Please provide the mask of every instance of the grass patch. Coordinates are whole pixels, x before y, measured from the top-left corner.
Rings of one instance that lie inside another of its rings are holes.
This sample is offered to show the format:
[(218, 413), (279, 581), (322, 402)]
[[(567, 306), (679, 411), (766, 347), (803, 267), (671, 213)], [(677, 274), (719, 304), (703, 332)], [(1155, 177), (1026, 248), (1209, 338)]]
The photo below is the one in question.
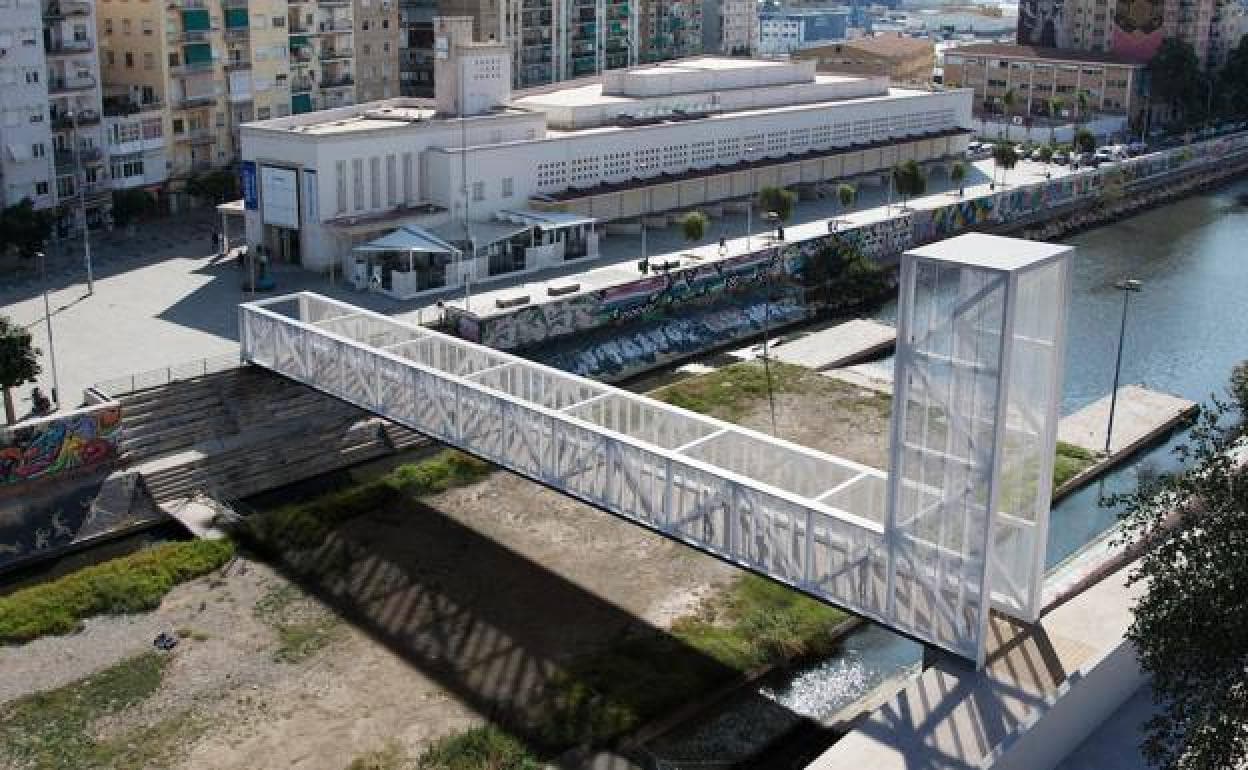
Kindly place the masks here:
[[(419, 770), (540, 770), (542, 764), (519, 740), (494, 725), (485, 725), (443, 737), (430, 746), (418, 759)], [(390, 766), (382, 765), (378, 770), (387, 770)]]
[(162, 544), (66, 575), (50, 582), (25, 588), (0, 599), (0, 642), (11, 644), (25, 642), (45, 635), (70, 633), (80, 628), (83, 619), (100, 614), (124, 614), (154, 609), (175, 585), (211, 572), (226, 563), (234, 554), (233, 544), (227, 540), (197, 541)]
[[(761, 363), (752, 361), (734, 364), (704, 375), (692, 378), (660, 388), (649, 394), (654, 398), (689, 410), (731, 421), (735, 421), (744, 416), (755, 401), (767, 397), (767, 371)], [(814, 374), (805, 368), (774, 361), (770, 361), (772, 393), (805, 393), (812, 386), (807, 377)]]
[(829, 632), (848, 616), (844, 613), (763, 578), (748, 574), (738, 579), (729, 590), (703, 604), (695, 615), (676, 620), (669, 635), (657, 632), (624, 640), (603, 651), (579, 657), (553, 680), (545, 707), (537, 717), (536, 732), (542, 742), (556, 747), (578, 743), (601, 744), (617, 737), (745, 673), (770, 665), (827, 653), (837, 644)]
[(291, 584), (283, 584), (272, 588), (256, 602), (252, 613), (259, 619), (269, 625), (276, 631), (278, 643), (272, 655), (275, 661), (285, 663), (297, 663), (307, 659), (334, 641), (341, 633), (341, 625), (337, 617), (315, 603)]
[(455, 450), (446, 450), (431, 458), (418, 463), (401, 465), (380, 477), (344, 490), (333, 492), (309, 501), (275, 508), (249, 516), (244, 521), (241, 532), (243, 537), (264, 547), (281, 551), (307, 550), (321, 545), (335, 527), (346, 521), (364, 514), (391, 506), (407, 497), (420, 497), (478, 481), (488, 475), (493, 468), (487, 463)]
[(1053, 475), (1053, 487), (1054, 491), (1084, 470), (1092, 466), (1097, 460), (1096, 454), (1080, 447), (1064, 442), (1058, 441), (1056, 448), (1056, 454)]
[(119, 713), (143, 701), (158, 689), (170, 657), (152, 652), (128, 659), (86, 678), (57, 689), (24, 697), (0, 709), (0, 752), (15, 765), (50, 770), (76, 770), (80, 768), (106, 766), (137, 767), (127, 759), (132, 758), (137, 747), (130, 745), (138, 732), (147, 733), (154, 728), (118, 736), (108, 741), (97, 741), (92, 734), (92, 727), (100, 718)]

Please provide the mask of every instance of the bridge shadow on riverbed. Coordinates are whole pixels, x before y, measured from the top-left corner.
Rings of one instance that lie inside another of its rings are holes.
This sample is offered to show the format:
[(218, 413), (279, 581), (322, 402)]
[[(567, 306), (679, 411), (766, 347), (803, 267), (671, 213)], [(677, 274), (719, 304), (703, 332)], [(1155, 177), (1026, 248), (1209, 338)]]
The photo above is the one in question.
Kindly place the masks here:
[[(363, 515), (340, 526), (320, 548), (291, 559), (282, 569), (297, 583), (485, 717), (502, 724), (539, 751), (549, 752), (573, 745), (595, 730), (592, 717), (627, 709), (648, 719), (687, 706), (710, 686), (734, 681), (737, 672), (648, 622), (611, 600), (433, 507), (405, 498), (385, 510)], [(780, 764), (748, 755), (785, 736), (801, 734), (805, 746), (814, 738), (821, 748), (830, 741), (820, 726), (749, 690), (733, 696), (758, 700), (751, 711), (768, 714), (766, 721), (780, 732), (753, 735), (752, 749), (729, 759), (728, 747), (715, 758), (727, 760), (712, 767), (801, 767), (798, 762)], [(610, 682), (615, 696), (607, 704), (598, 686), (582, 689), (561, 686), (570, 670), (587, 683)], [(649, 534), (654, 548), (669, 550), (674, 558), (711, 558), (683, 550)], [(626, 574), (638, 564), (623, 553), (600, 569)], [(501, 484), (503, 491), (521, 480), (499, 471), (486, 484)], [(633, 530), (633, 525), (611, 519), (611, 526)], [(609, 516), (585, 506), (585, 516)], [(567, 696), (581, 701), (581, 708), (572, 708)], [(597, 536), (602, 537), (602, 522), (596, 522)], [(765, 732), (746, 724), (746, 732)], [(742, 745), (741, 735), (727, 743)], [(269, 499), (290, 499), (280, 492)], [(502, 497), (505, 505), (522, 503)]]

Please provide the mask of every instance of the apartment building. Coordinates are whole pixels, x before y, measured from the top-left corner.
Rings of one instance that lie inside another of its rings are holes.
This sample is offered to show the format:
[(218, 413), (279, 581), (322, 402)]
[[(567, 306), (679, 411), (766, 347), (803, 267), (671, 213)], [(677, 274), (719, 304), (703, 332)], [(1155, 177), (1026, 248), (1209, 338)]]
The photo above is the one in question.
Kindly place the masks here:
[(361, 102), (400, 96), (399, 59), (400, 30), (399, 25), (399, 9), (397, 0), (354, 0), (354, 70), (356, 77), (355, 100)]
[(976, 112), (1001, 115), (1005, 110), (1004, 95), (1012, 91), (1016, 100), (1012, 113), (1023, 116), (1049, 117), (1051, 99), (1060, 99), (1062, 113), (1058, 117), (1076, 117), (1079, 93), (1086, 94), (1089, 117), (1093, 114), (1125, 115), (1133, 122), (1137, 121), (1144, 106), (1140, 95), (1143, 65), (1108, 54), (1039, 48), (1032, 46), (993, 44), (972, 44), (952, 49), (945, 54), (944, 78), (946, 86), (974, 89)]
[[(239, 82), (228, 77), (222, 52), (227, 50), (220, 5), (211, 11), (204, 0), (100, 0), (98, 7), (101, 69), (110, 105), (110, 131), (129, 132), (130, 121), (117, 120), (140, 112), (161, 114), (160, 137), (165, 141), (166, 184), (160, 192), (166, 206), (175, 211), (187, 203), (182, 189), (193, 175), (230, 164), (235, 152), (231, 134), (227, 84)], [(122, 134), (116, 134), (118, 144), (131, 144)], [(126, 173), (123, 178), (139, 177), (140, 173)], [(145, 159), (141, 176), (148, 175)]]
[(808, 47), (828, 42), (845, 40), (848, 36), (850, 8), (801, 9), (781, 9), (763, 12), (760, 16), (760, 34), (758, 50), (762, 55), (771, 56), (790, 54)]
[(107, 148), (101, 126), (102, 104), (93, 5), (84, 0), (14, 0), (0, 16), (0, 86), (5, 92), (0, 104), (0, 173), (3, 179), (2, 203), (9, 206), (29, 197), (37, 208), (57, 210), (56, 236), (67, 236), (79, 230), (84, 222), (95, 228), (110, 224), (111, 197)]
[(698, 0), (637, 0), (640, 7), (638, 30), (640, 35), (639, 62), (644, 63), (693, 56), (702, 53), (702, 3)]
[(286, 3), (289, 10), (288, 25), (290, 111), (296, 114), (348, 105), (355, 103), (355, 3), (351, 0), (298, 0)]
[(755, 0), (702, 0), (702, 45), (704, 53), (714, 53), (726, 55), (749, 55), (758, 52), (761, 32), (759, 6)]

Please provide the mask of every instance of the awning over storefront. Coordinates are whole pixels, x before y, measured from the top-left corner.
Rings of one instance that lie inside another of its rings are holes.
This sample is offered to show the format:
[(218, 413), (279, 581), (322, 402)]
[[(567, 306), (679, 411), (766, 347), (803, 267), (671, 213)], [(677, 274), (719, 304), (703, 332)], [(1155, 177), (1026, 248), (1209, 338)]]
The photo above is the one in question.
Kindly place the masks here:
[(465, 242), (468, 238), (476, 248), (483, 248), (495, 243), (506, 240), (530, 229), (531, 225), (509, 222), (472, 222), (467, 225), (467, 239), (465, 233), (465, 225), (461, 222), (452, 222), (430, 228), (431, 232), (447, 241), (458, 242)]
[(393, 251), (404, 252), (420, 252), (450, 254), (460, 253), (458, 249), (432, 233), (422, 228), (411, 226), (402, 226), (386, 235), (355, 247), (354, 251), (371, 252)]
[(505, 221), (546, 230), (566, 229), (578, 226), (593, 225), (598, 221), (594, 218), (565, 212), (545, 212), (529, 210), (505, 210), (498, 211), (496, 216)]

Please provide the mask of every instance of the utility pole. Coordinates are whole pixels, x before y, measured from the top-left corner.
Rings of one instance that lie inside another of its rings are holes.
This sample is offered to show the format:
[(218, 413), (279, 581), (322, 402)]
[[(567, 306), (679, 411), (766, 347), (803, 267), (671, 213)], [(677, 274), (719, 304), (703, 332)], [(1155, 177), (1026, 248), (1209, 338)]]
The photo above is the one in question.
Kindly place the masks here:
[(43, 296), (45, 308), (45, 319), (52, 378), (52, 400), (58, 409), (60, 408), (59, 397), (59, 386), (51, 319), (46, 262), (46, 252), (40, 251), (35, 254), (40, 259), (41, 269), (41, 276), (43, 287)]
[[(82, 217), (82, 233), (88, 297), (93, 294), (93, 274), (85, 196), (86, 172), (81, 163), (80, 150), (78, 136), (78, 116), (76, 112), (70, 110), (72, 155), (74, 167), (74, 180), (78, 188), (77, 193), (78, 202)], [(79, 171), (83, 176), (79, 183)]]
[(1142, 285), (1140, 281), (1133, 279), (1129, 279), (1115, 283), (1115, 288), (1123, 292), (1123, 304), (1113, 384), (1111, 392), (1111, 401), (1107, 429), (1105, 448), (1106, 456), (1110, 453), (1113, 426), (1120, 375), (1129, 297), (1132, 292), (1140, 292)]

